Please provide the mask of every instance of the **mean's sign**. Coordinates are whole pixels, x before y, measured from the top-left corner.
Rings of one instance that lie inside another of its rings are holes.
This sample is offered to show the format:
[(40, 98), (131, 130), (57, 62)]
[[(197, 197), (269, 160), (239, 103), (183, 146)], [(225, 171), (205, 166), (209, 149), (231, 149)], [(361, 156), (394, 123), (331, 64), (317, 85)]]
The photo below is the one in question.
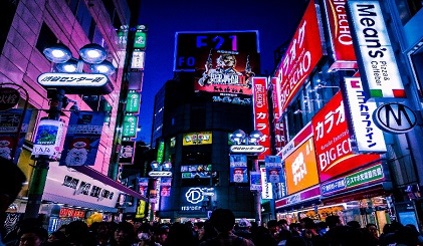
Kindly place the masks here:
[(352, 0), (347, 2), (350, 19), (350, 24), (354, 41), (360, 71), (362, 71), (362, 78), (371, 98), (401, 98), (405, 97), (405, 92), (404, 87), (396, 60), (394, 52), (383, 15), (379, 1), (364, 1)]

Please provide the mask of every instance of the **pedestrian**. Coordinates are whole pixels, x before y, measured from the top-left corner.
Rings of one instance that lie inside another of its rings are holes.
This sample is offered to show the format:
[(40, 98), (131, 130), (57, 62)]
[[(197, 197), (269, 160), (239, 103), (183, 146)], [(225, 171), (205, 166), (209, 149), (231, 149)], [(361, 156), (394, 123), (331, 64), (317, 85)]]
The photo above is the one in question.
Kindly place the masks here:
[(1, 225), (0, 236), (0, 246), (4, 246), (2, 238), (4, 230), (4, 224), (6, 216), (6, 211), (13, 202), (17, 197), (23, 186), (23, 184), (26, 180), (26, 177), (16, 164), (15, 165), (12, 161), (2, 157), (0, 157), (0, 221)]
[(133, 225), (130, 223), (125, 221), (118, 223), (118, 224), (113, 234), (113, 237), (111, 241), (111, 245), (114, 246), (132, 246), (136, 241), (135, 233)]
[(218, 233), (217, 236), (201, 243), (200, 246), (224, 246), (229, 245), (250, 246), (254, 246), (254, 244), (251, 240), (237, 236), (233, 232), (234, 227), (235, 223), (235, 216), (231, 210), (229, 209), (218, 208), (211, 213), (210, 221), (213, 226)]
[(28, 227), (26, 228), (25, 228), (20, 231), (19, 240), (19, 246), (40, 246), (47, 241), (48, 235), (48, 233), (46, 229), (38, 227)]

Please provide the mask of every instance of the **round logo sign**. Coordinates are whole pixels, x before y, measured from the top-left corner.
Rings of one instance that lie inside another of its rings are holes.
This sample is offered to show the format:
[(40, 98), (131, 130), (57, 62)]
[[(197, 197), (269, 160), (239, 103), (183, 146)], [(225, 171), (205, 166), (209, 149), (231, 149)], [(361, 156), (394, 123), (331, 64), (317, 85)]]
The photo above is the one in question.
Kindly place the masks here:
[(4, 110), (12, 108), (18, 104), (20, 98), (20, 94), (19, 93), (16, 89), (10, 88), (0, 88), (0, 110)]
[(403, 104), (399, 103), (388, 103), (382, 105), (377, 108), (373, 114), (373, 117), (376, 125), (383, 130), (393, 133), (400, 134), (408, 132), (416, 125), (417, 119), (416, 115), (412, 109)]

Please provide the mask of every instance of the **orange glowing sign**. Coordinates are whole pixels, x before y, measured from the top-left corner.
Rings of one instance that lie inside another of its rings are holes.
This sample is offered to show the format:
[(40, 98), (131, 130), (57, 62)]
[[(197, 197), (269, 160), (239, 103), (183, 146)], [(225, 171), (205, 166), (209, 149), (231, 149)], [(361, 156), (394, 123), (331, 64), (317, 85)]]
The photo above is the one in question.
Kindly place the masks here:
[(310, 138), (306, 141), (290, 155), (285, 159), (286, 178), (288, 195), (292, 194), (310, 187), (319, 183), (317, 165), (313, 141), (313, 138)]

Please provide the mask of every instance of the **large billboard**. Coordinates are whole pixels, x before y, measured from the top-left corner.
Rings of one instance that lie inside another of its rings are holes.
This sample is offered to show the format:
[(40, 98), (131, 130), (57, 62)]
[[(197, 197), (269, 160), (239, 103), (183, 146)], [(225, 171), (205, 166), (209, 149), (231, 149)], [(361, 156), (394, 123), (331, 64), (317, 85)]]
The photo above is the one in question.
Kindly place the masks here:
[(320, 60), (324, 54), (323, 47), (323, 37), (319, 23), (319, 18), (317, 10), (313, 0), (311, 0), (298, 27), (290, 44), (275, 73), (275, 77), (278, 79), (277, 86), (277, 91), (279, 99), (279, 116), (283, 113), (292, 100)]
[(321, 182), (331, 179), (340, 175), (376, 161), (380, 159), (380, 155), (376, 154), (357, 154), (353, 153), (351, 145), (349, 128), (345, 113), (344, 105), (341, 92), (340, 91), (312, 118), (312, 123), (314, 138), (320, 181)]
[(405, 91), (404, 86), (396, 60), (394, 50), (386, 26), (379, 1), (355, 1), (350, 0), (348, 3), (349, 16), (351, 20), (350, 25), (353, 31), (354, 44), (356, 47), (356, 53), (358, 60), (362, 78), (365, 86), (369, 93), (369, 97), (374, 98), (401, 98), (405, 97)]
[(177, 32), (175, 39), (175, 57), (174, 72), (180, 72), (193, 73), (195, 77), (194, 88), (197, 92), (203, 92), (210, 93), (214, 102), (219, 102), (246, 105), (251, 105), (252, 84), (251, 79), (254, 75), (260, 73), (260, 61), (258, 45), (258, 31), (253, 30), (251, 31), (233, 31), (211, 32)]

